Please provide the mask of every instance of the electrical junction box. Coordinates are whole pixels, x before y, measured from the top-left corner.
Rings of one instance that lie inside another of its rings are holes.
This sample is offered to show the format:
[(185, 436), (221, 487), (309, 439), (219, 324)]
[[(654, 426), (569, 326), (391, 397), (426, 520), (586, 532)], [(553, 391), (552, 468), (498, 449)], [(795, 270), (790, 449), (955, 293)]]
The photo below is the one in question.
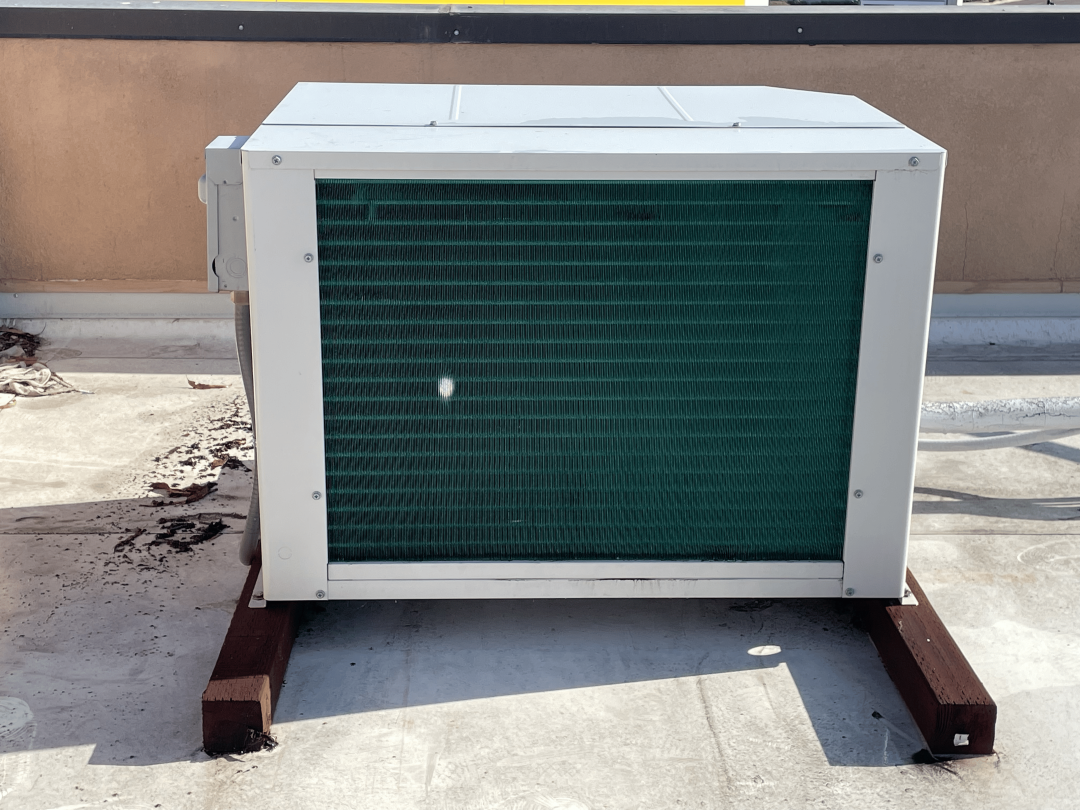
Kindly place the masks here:
[(247, 290), (246, 236), (242, 180), (241, 149), (247, 137), (218, 136), (205, 150), (206, 173), (199, 180), (199, 198), (207, 207), (207, 246), (208, 286), (209, 292), (230, 292)]
[(763, 87), (623, 87), (298, 84), (240, 149), (253, 343), (264, 592), (268, 600), (567, 597), (899, 597), (903, 594), (920, 406), (944, 166), (945, 150), (856, 98)]

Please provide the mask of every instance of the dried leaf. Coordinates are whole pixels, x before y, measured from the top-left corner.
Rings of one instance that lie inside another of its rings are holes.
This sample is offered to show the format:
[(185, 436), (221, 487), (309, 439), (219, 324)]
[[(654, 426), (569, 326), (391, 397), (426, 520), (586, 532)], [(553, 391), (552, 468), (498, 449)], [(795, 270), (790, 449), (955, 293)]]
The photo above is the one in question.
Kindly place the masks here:
[(174, 498), (185, 497), (184, 503), (189, 504), (202, 499), (215, 489), (217, 485), (213, 482), (209, 482), (205, 484), (194, 483), (186, 487), (178, 488), (162, 482), (157, 482), (149, 485), (151, 489), (163, 492)]
[(208, 495), (217, 485), (209, 482), (208, 484), (194, 484), (189, 487), (190, 492), (184, 502), (186, 505), (200, 500)]
[(191, 388), (198, 390), (217, 389), (222, 389), (228, 387), (225, 385), (217, 385), (202, 383), (198, 383), (189, 379), (187, 380)]
[(249, 468), (237, 458), (233, 456), (225, 456), (214, 459), (211, 463), (210, 468), (215, 469), (223, 466), (228, 469), (241, 469), (249, 472)]
[(145, 533), (145, 529), (142, 528), (138, 529), (132, 534), (123, 540), (117, 543), (114, 547), (114, 552), (119, 552), (128, 547), (133, 547), (135, 539)]

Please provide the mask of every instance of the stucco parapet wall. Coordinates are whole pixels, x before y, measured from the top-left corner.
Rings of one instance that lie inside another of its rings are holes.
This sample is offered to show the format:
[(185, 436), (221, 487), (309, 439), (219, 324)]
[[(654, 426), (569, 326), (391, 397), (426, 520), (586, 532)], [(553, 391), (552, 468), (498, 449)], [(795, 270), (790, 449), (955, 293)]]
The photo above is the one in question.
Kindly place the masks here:
[[(0, 37), (0, 218), (0, 292), (196, 292), (206, 289), (206, 208), (197, 200), (196, 181), (205, 170), (204, 147), (220, 134), (250, 135), (298, 81), (438, 83), (580, 84), (763, 85), (856, 95), (948, 150), (935, 290), (940, 293), (1080, 293), (1080, 71), (1080, 44), (852, 44), (846, 45), (514, 44), (291, 41), (183, 41), (184, 27), (168, 33), (178, 39), (135, 38), (118, 30), (93, 38), (61, 38), (23, 27), (24, 37)], [(290, 37), (298, 38), (304, 27), (279, 9), (341, 7), (274, 4), (261, 18), (265, 4), (161, 3), (195, 21), (208, 8), (244, 14), (245, 33), (268, 20), (291, 20)], [(0, 30), (16, 31), (13, 11), (52, 9), (52, 26), (61, 28), (69, 7), (0, 3)], [(709, 12), (719, 20), (756, 19), (767, 27), (797, 8)], [(1044, 20), (1050, 34), (1058, 24), (1038, 6), (1037, 14), (1014, 8), (1003, 16)], [(129, 10), (102, 5), (81, 10), (130, 21)], [(892, 9), (863, 8), (866, 19), (899, 19)], [(595, 12), (617, 26), (640, 15)], [(928, 11), (914, 12), (928, 30), (941, 18)], [(841, 19), (836, 9), (807, 12), (819, 19)], [(429, 21), (445, 14), (436, 8), (415, 12)], [(68, 32), (89, 31), (69, 19)], [(1080, 6), (1065, 15), (1080, 23)], [(582, 21), (573, 13), (551, 18)], [(347, 11), (360, 20), (367, 11)]]
[(19, 37), (328, 42), (608, 44), (767, 44), (780, 45), (869, 44), (1025, 44), (1080, 43), (1080, 7), (1041, 6), (833, 7), (577, 6), (426, 5), (359, 3), (286, 3), (130, 0), (70, 2), (39, 0), (8, 0), (0, 3), (0, 37)]

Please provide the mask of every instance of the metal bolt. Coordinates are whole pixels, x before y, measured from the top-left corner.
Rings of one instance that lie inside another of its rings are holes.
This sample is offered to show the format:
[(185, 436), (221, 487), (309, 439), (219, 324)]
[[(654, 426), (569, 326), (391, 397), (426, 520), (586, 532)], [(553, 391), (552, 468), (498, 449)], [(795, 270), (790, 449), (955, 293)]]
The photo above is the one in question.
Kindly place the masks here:
[(873, 257), (873, 261), (876, 263), (882, 263), (884, 258), (882, 254), (875, 254)]
[(454, 37), (459, 35), (459, 30), (455, 29), (453, 32)]
[(863, 497), (864, 492), (860, 489), (856, 489), (853, 494), (854, 494), (854, 497), (858, 499)]
[(920, 163), (919, 158), (914, 156), (909, 159), (908, 164), (912, 167), (917, 167)]
[(319, 491), (313, 491), (311, 496), (313, 500), (317, 501), (321, 499), (323, 494)]
[(803, 28), (799, 27), (798, 29), (797, 27), (797, 33), (803, 33)]
[(282, 159), (280, 155), (274, 155), (271, 160), (273, 165), (279, 165), (282, 163)]
[(244, 26), (242, 24), (238, 26), (238, 30), (242, 31), (244, 30)]
[(849, 596), (854, 596), (855, 592), (854, 588), (849, 587), (845, 589), (845, 595), (851, 597)]
[(316, 593), (316, 598), (319, 599), (325, 599), (326, 595), (325, 591), (319, 589)]
[(314, 258), (313, 254), (311, 253), (306, 253), (304, 256), (304, 261), (308, 263), (309, 263), (313, 262)]
[(912, 594), (912, 593), (909, 588), (905, 588), (903, 592), (904, 599), (905, 598), (909, 598)]

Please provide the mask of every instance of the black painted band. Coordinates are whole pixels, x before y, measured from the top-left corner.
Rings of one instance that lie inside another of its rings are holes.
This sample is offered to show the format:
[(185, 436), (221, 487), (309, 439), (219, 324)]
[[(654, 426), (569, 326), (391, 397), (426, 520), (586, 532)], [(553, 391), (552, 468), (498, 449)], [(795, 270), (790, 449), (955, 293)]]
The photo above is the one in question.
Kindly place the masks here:
[(699, 7), (552, 8), (437, 6), (308, 5), (298, 4), (173, 2), (156, 4), (139, 0), (123, 7), (115, 3), (0, 3), (0, 38), (87, 38), (161, 40), (446, 43), (593, 44), (1027, 44), (1080, 43), (1080, 6), (913, 7), (756, 7), (703, 9)]

